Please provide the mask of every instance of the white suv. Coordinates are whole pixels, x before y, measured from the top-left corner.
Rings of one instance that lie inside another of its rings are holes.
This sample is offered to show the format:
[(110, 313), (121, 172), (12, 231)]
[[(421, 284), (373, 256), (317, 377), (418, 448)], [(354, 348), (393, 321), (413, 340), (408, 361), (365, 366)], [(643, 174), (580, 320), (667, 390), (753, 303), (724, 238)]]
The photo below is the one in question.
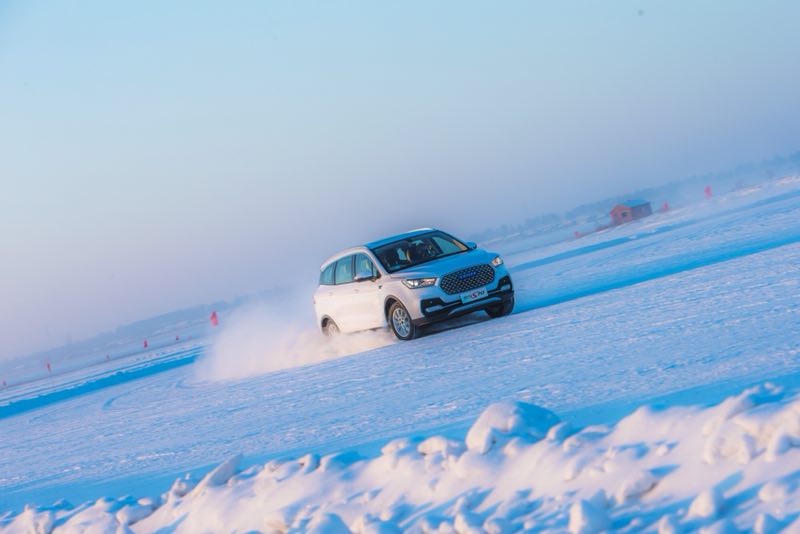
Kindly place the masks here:
[(380, 328), (388, 325), (399, 340), (415, 339), (423, 326), (483, 309), (491, 318), (510, 314), (514, 305), (514, 294), (511, 278), (500, 256), (476, 248), (474, 243), (464, 243), (442, 231), (431, 229), (421, 229), (345, 250), (331, 257), (322, 265), (320, 279), (314, 300), (317, 322), (323, 333), (330, 334)]

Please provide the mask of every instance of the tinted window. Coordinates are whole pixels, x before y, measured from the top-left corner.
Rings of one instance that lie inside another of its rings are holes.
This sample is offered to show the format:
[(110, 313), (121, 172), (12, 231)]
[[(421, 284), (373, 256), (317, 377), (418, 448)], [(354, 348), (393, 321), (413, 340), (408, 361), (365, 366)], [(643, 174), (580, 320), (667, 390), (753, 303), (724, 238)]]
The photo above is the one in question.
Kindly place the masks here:
[(353, 270), (353, 256), (349, 256), (340, 259), (336, 262), (335, 277), (335, 281), (336, 285), (352, 282), (354, 277)]
[(334, 285), (334, 275), (335, 263), (331, 263), (331, 264), (324, 268), (320, 275), (320, 285)]
[(392, 272), (423, 263), (442, 257), (460, 253), (469, 250), (467, 246), (451, 236), (439, 231), (435, 231), (404, 239), (375, 248), (373, 251), (386, 270)]
[(461, 246), (464, 246), (460, 243), (456, 242), (446, 239), (441, 236), (436, 235), (432, 237), (432, 238), (443, 254), (451, 254), (460, 252), (464, 250)]
[(356, 274), (360, 273), (364, 271), (370, 272), (373, 276), (377, 276), (377, 269), (369, 257), (366, 254), (360, 253), (355, 256), (355, 272)]

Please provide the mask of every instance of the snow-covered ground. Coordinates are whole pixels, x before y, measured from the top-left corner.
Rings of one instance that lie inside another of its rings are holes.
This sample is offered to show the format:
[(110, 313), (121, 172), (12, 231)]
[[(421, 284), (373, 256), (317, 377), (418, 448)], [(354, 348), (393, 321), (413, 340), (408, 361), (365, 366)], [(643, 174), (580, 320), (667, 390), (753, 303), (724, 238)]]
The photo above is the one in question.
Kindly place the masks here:
[(178, 479), (160, 497), (101, 499), (75, 507), (63, 502), (52, 506), (27, 509), (8, 525), (7, 532), (44, 532), (55, 525), (60, 532), (264, 532), (387, 533), (408, 530), (427, 532), (490, 532), (544, 531), (596, 532), (601, 530), (673, 532), (703, 528), (715, 532), (800, 530), (800, 398), (787, 396), (781, 389), (769, 384), (746, 391), (711, 408), (675, 407), (658, 411), (644, 406), (614, 425), (591, 425), (578, 430), (548, 410), (522, 402), (490, 404), (471, 426), (463, 440), (438, 435), (394, 439), (366, 458), (352, 452), (305, 456), (240, 469), (242, 458), (238, 454), (219, 465), (199, 480), (189, 477)]
[[(800, 388), (800, 180), (786, 179), (586, 237), (533, 250), (510, 246), (507, 256), (519, 294), (515, 315), (490, 321), (475, 317), (423, 338), (307, 365), (223, 381), (201, 371), (211, 351), (193, 348), (186, 363), (108, 379), (76, 381), (81, 387), (53, 385), (25, 395), (0, 392), (0, 510), (10, 511), (0, 523), (10, 530), (37, 520), (78, 531), (135, 519), (132, 530), (237, 531), (344, 526), (363, 531), (446, 529), (499, 531), (609, 527), (633, 530), (677, 527), (770, 528), (790, 523), (800, 510), (796, 491), (800, 440), (800, 410), (795, 397)], [(768, 381), (775, 385), (741, 393), (744, 388)], [(83, 505), (53, 504), (61, 497)], [(316, 350), (313, 342), (291, 350)], [(293, 363), (310, 363), (314, 358), (293, 358)], [(669, 409), (638, 408), (644, 403)], [(707, 406), (739, 394), (716, 407)]]

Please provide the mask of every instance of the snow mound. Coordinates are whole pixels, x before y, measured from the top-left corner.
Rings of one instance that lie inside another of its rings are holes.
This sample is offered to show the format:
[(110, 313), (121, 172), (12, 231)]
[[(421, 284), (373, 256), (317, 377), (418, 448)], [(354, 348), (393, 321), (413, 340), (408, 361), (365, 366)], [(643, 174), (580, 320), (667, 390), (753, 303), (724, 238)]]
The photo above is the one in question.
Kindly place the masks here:
[(233, 456), (198, 480), (182, 476), (159, 499), (103, 498), (75, 507), (64, 501), (0, 517), (1, 533), (33, 532), (258, 532), (379, 533), (413, 532), (504, 533), (546, 530), (577, 533), (608, 531), (688, 532), (799, 531), (800, 494), (797, 490), (800, 470), (800, 400), (766, 384), (711, 407), (640, 408), (614, 425), (568, 429), (551, 411), (522, 402), (492, 404), (476, 419), (463, 441), (436, 435), (392, 440), (370, 457), (350, 450), (321, 456), (312, 452), (295, 459), (277, 459), (242, 469), (242, 457)]
[(597, 507), (589, 501), (581, 500), (571, 505), (569, 513), (569, 531), (575, 534), (585, 534), (594, 533), (606, 530), (610, 527), (610, 522), (605, 510)]
[(523, 402), (515, 403), (496, 403), (489, 406), (479, 417), (470, 429), (466, 437), (466, 445), (469, 450), (484, 454), (490, 450), (495, 444), (504, 443), (514, 437), (526, 440), (534, 441), (544, 438), (551, 427), (559, 422), (559, 418), (553, 413), (543, 408)]

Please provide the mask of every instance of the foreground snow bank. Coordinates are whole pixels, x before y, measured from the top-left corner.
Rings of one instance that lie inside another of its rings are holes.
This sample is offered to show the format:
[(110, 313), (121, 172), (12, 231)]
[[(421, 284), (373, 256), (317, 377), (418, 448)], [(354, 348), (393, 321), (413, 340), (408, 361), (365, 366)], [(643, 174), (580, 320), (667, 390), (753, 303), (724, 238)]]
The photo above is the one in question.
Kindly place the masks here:
[(479, 416), (463, 441), (437, 436), (397, 439), (386, 444), (377, 457), (363, 458), (350, 451), (321, 457), (311, 454), (298, 459), (278, 460), (241, 470), (239, 456), (227, 460), (199, 481), (184, 476), (158, 499), (106, 498), (76, 507), (60, 502), (50, 507), (28, 508), (19, 515), (0, 520), (2, 532), (153, 532), (163, 528), (171, 532), (326, 532), (390, 533), (405, 530), (428, 532), (483, 532), (496, 533), (548, 530), (594, 532), (608, 529), (632, 531), (674, 532), (703, 529), (713, 532), (751, 530), (757, 532), (800, 531), (800, 399), (769, 385), (748, 390), (713, 407), (640, 408), (613, 426), (592, 426), (574, 430), (550, 411), (526, 403), (492, 404)]

